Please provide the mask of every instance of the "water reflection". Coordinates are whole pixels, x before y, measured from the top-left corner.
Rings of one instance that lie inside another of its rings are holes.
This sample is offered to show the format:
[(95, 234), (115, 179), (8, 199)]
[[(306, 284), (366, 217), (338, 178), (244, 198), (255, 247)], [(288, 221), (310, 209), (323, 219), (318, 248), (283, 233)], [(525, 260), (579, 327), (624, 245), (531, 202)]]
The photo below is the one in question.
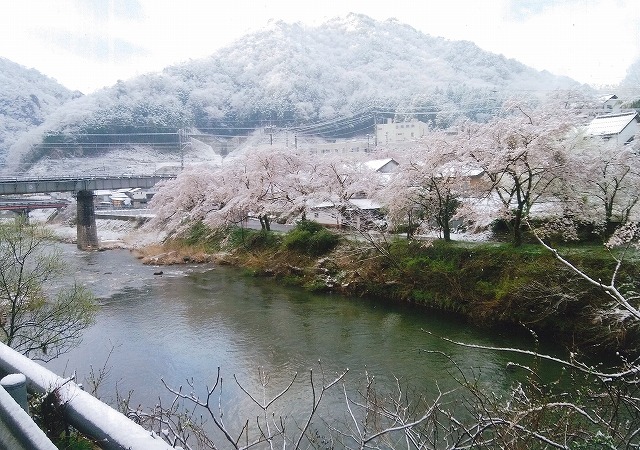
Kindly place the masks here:
[[(163, 276), (153, 276), (157, 268), (142, 265), (126, 250), (91, 253), (80, 253), (65, 245), (65, 254), (76, 280), (80, 280), (95, 292), (101, 303), (96, 324), (87, 330), (81, 346), (48, 365), (58, 373), (77, 371), (80, 381), (107, 361), (111, 372), (101, 390), (103, 398), (114, 399), (116, 388), (121, 394), (133, 390), (135, 401), (150, 406), (167, 393), (159, 382), (162, 377), (171, 386), (183, 385), (192, 377), (201, 389), (214, 383), (218, 366), (230, 381), (235, 373), (247, 389), (258, 392), (260, 383), (258, 368), (270, 373), (270, 384), (275, 392), (287, 384), (295, 372), (305, 374), (320, 361), (327, 374), (335, 374), (349, 367), (351, 380), (359, 380), (366, 371), (375, 375), (379, 383), (394, 385), (396, 377), (421, 392), (435, 392), (437, 384), (442, 390), (452, 383), (448, 374), (456, 370), (450, 360), (437, 353), (427, 353), (422, 350), (442, 351), (462, 366), (481, 371), (489, 389), (502, 390), (511, 382), (503, 367), (510, 356), (451, 345), (422, 331), (426, 330), (455, 340), (496, 345), (524, 345), (507, 337), (481, 333), (460, 322), (416, 308), (328, 295), (317, 295), (281, 286), (271, 280), (243, 277), (238, 270), (229, 267), (187, 266), (163, 268)], [(231, 383), (226, 397), (232, 410), (242, 410), (248, 403)], [(289, 398), (304, 400), (308, 386), (301, 382)], [(291, 408), (303, 408), (302, 403), (294, 402)]]

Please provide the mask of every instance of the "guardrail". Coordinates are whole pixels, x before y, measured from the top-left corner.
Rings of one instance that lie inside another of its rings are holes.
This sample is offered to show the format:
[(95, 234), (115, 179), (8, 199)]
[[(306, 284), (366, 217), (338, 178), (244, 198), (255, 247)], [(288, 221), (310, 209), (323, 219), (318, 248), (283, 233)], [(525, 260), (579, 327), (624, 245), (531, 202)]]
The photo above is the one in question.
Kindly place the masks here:
[(48, 439), (46, 435), (35, 423), (28, 414), (0, 384), (0, 447), (9, 449), (22, 450), (57, 450), (54, 444)]
[[(64, 410), (65, 417), (69, 424), (82, 433), (95, 439), (100, 448), (111, 450), (169, 450), (173, 448), (159, 437), (151, 433), (135, 423), (122, 414), (81, 389), (75, 382), (62, 378), (4, 344), (0, 343), (0, 370), (6, 373), (22, 373), (26, 376), (28, 391), (40, 394), (48, 393), (54, 389), (58, 389), (58, 396), (65, 405)], [(37, 449), (41, 447), (30, 447)]]

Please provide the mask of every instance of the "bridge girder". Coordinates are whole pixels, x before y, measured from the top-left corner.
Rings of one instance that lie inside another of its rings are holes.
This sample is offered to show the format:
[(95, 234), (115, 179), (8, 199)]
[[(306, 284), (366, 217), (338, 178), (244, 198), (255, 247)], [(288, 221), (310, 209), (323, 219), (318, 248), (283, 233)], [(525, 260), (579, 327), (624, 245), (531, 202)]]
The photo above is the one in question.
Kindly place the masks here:
[(174, 177), (160, 176), (132, 176), (130, 177), (85, 177), (63, 178), (52, 178), (6, 179), (0, 179), (0, 195), (27, 194), (53, 192), (72, 192), (102, 190), (110, 190), (126, 188), (150, 188), (159, 182)]

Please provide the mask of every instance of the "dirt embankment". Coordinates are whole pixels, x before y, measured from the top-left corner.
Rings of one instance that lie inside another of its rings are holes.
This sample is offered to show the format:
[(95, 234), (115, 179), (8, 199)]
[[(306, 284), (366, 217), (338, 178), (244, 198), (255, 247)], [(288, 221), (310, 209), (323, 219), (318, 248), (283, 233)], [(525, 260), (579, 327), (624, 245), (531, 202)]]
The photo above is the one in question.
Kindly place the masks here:
[(179, 247), (160, 244), (153, 244), (138, 248), (131, 249), (134, 255), (145, 265), (171, 265), (193, 263), (212, 263), (229, 265), (230, 264), (237, 264), (238, 260), (229, 253), (223, 252), (213, 253), (209, 253), (189, 247)]

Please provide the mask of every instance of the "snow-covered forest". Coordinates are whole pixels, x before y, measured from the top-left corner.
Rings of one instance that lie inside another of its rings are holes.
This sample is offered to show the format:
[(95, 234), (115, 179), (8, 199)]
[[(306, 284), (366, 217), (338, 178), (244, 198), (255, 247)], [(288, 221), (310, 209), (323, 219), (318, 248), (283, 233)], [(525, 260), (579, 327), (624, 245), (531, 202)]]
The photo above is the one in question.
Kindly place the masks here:
[(43, 123), (48, 116), (59, 107), (66, 102), (82, 94), (72, 92), (53, 80), (32, 69), (27, 69), (4, 58), (0, 58), (0, 109), (0, 162), (4, 160), (5, 151), (24, 133), (30, 129)]
[(11, 147), (12, 161), (22, 157), (34, 162), (43, 157), (80, 156), (105, 152), (108, 145), (127, 139), (132, 142), (160, 145), (174, 142), (175, 138), (164, 134), (185, 127), (193, 127), (210, 134), (226, 137), (246, 134), (260, 126), (291, 127), (306, 124), (305, 132), (333, 138), (363, 135), (372, 127), (374, 117), (413, 117), (443, 129), (465, 119), (485, 121), (495, 113), (505, 99), (518, 94), (563, 89), (587, 88), (570, 79), (531, 69), (516, 61), (484, 51), (472, 43), (453, 41), (432, 37), (395, 21), (378, 22), (365, 16), (353, 15), (333, 20), (314, 28), (277, 22), (262, 31), (248, 35), (207, 58), (167, 68), (163, 72), (143, 75), (67, 103)]

